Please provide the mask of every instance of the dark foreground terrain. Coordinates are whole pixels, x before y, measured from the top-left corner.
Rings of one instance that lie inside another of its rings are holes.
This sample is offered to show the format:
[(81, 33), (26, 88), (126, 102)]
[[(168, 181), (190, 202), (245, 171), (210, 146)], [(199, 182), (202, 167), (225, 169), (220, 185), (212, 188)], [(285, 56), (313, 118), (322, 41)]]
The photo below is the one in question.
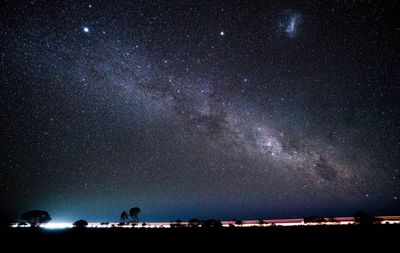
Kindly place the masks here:
[(16, 228), (3, 231), (1, 237), (2, 245), (12, 246), (19, 248), (41, 249), (55, 251), (70, 249), (91, 249), (91, 253), (94, 249), (103, 250), (110, 249), (115, 250), (122, 249), (132, 252), (141, 249), (176, 250), (190, 249), (194, 250), (219, 248), (265, 249), (270, 248), (304, 248), (321, 250), (346, 248), (351, 247), (376, 249), (384, 247), (394, 252), (398, 249), (400, 241), (400, 225), (343, 225), (341, 226), (315, 226), (247, 228), (176, 228), (170, 229), (166, 228), (154, 229), (138, 228), (134, 229), (114, 228), (94, 228), (51, 230), (24, 228)]

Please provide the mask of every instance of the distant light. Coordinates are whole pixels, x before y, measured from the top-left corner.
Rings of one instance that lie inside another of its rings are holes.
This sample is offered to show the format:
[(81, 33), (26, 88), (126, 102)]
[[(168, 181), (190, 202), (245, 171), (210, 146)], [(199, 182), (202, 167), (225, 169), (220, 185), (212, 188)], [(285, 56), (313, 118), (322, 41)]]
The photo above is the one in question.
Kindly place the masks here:
[(73, 227), (72, 223), (62, 222), (52, 222), (44, 224), (43, 224), (40, 226), (46, 229), (60, 229), (71, 228)]
[(84, 27), (83, 30), (85, 33), (89, 33), (90, 31), (91, 30), (87, 27)]
[(224, 31), (221, 31), (220, 34), (222, 36), (226, 35), (225, 34)]
[(91, 8), (92, 8), (92, 4), (89, 4), (88, 7)]

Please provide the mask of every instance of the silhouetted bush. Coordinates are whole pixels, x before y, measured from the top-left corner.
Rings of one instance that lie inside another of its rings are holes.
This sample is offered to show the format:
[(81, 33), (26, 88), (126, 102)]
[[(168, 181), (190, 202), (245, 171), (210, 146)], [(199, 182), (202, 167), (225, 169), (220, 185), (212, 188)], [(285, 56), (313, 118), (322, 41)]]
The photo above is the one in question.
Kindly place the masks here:
[(17, 225), (19, 227), (24, 227), (30, 225), (26, 222), (20, 221), (22, 222), (18, 222)]
[(26, 213), (22, 214), (21, 219), (27, 221), (30, 225), (32, 227), (37, 227), (41, 224), (49, 222), (51, 219), (50, 214), (49, 216), (48, 212), (39, 210), (31, 210), (33, 211), (24, 212)]
[(81, 220), (83, 219), (76, 221), (73, 223), (73, 227), (76, 228), (86, 228), (88, 226), (88, 222), (85, 220)]
[(322, 223), (326, 221), (323, 217), (317, 216), (307, 216), (309, 217), (305, 217), (303, 221), (307, 224), (308, 223)]
[(267, 223), (263, 220), (258, 220), (258, 225), (262, 226), (266, 224)]
[(212, 219), (208, 219), (210, 220), (207, 220), (203, 222), (201, 227), (206, 228), (217, 228), (222, 227), (222, 225), (221, 221)]
[(188, 221), (188, 226), (191, 227), (199, 227), (201, 225), (201, 221), (195, 218), (193, 218)]
[(174, 222), (170, 224), (170, 227), (173, 228), (183, 227), (182, 222), (183, 221), (179, 219)]
[(101, 222), (100, 225), (104, 226), (108, 226), (109, 224), (109, 222)]
[(244, 225), (243, 224), (243, 221), (242, 220), (238, 220), (234, 219), (235, 223), (235, 225), (240, 226)]

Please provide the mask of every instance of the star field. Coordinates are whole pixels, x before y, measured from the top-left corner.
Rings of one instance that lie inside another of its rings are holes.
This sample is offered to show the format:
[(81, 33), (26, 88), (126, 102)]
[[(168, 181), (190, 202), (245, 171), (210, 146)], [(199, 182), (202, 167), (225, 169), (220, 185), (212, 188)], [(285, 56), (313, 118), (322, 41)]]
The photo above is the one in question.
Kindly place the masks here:
[(169, 220), (197, 218), (246, 219), (316, 215), (350, 215), (359, 209), (378, 214), (396, 214), (400, 211), (399, 156), (399, 47), (400, 30), (394, 19), (395, 1), (385, 3), (340, 1), (336, 3), (275, 1), (269, 3), (259, 1), (5, 1), (1, 10), (1, 98), (1, 131), (0, 210), (16, 216), (29, 209), (47, 209), (55, 220), (118, 220), (120, 211), (132, 206), (140, 206), (143, 220)]

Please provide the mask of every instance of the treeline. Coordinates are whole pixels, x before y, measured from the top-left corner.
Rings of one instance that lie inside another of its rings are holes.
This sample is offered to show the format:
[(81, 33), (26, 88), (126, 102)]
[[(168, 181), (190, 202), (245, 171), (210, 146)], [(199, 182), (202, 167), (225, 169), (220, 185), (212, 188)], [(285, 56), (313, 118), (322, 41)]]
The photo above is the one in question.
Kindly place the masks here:
[[(29, 226), (33, 228), (38, 227), (42, 224), (48, 223), (51, 219), (50, 215), (47, 211), (39, 210), (32, 210), (22, 214), (20, 219), (21, 221), (17, 223), (5, 215), (0, 215), (0, 228), (6, 228), (16, 223), (20, 227)], [(122, 211), (119, 218), (120, 222), (116, 225), (114, 224), (110, 227), (146, 227), (147, 223), (141, 223), (139, 226), (139, 215), (142, 210), (138, 207), (133, 207), (126, 211)], [(213, 228), (222, 227), (222, 221), (213, 219), (202, 220), (194, 218), (185, 222), (178, 220), (169, 224), (171, 228), (190, 227), (200, 227)], [(354, 224), (381, 224), (384, 220), (368, 214), (362, 211), (358, 211), (353, 215), (354, 219)], [(303, 219), (303, 224), (318, 224), (335, 223), (340, 224), (340, 221), (335, 217), (330, 217), (326, 218), (318, 216), (308, 216)], [(73, 223), (73, 228), (84, 228), (88, 226), (88, 221), (81, 219)], [(228, 226), (239, 227), (243, 226), (243, 221), (234, 219), (234, 223)], [(258, 226), (274, 226), (274, 223), (269, 224), (263, 220), (258, 220)], [(109, 226), (110, 222), (103, 222), (99, 225), (105, 226)]]
[[(365, 212), (361, 211), (359, 211), (353, 214), (354, 222), (356, 224), (379, 224), (383, 222), (383, 219), (370, 215)], [(313, 223), (321, 224), (326, 223), (340, 223), (340, 222), (337, 218), (332, 216), (327, 218), (322, 217), (318, 216), (308, 216), (303, 219), (304, 224)]]

